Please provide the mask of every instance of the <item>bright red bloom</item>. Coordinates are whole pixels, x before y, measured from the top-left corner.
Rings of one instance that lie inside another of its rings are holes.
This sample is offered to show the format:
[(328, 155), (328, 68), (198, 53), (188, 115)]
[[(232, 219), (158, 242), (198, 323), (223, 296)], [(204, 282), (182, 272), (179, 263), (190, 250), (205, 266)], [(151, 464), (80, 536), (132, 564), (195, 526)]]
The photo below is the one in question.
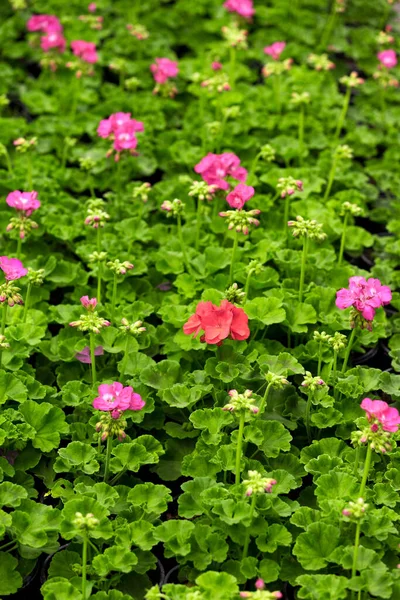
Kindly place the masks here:
[(376, 420), (380, 422), (384, 431), (391, 432), (393, 433), (398, 431), (400, 423), (400, 415), (397, 409), (389, 406), (386, 402), (379, 400), (372, 400), (369, 398), (365, 398), (361, 403), (361, 408), (366, 411), (366, 415), (369, 421)]
[(235, 306), (224, 299), (219, 307), (213, 304), (209, 301), (205, 302), (199, 302), (196, 308), (196, 313), (191, 316), (183, 328), (185, 334), (189, 335), (194, 334), (195, 338), (202, 330), (204, 333), (200, 340), (210, 344), (215, 344), (220, 345), (224, 339), (230, 337), (235, 340), (244, 340), (248, 338), (250, 334), (248, 326), (248, 317), (242, 308)]

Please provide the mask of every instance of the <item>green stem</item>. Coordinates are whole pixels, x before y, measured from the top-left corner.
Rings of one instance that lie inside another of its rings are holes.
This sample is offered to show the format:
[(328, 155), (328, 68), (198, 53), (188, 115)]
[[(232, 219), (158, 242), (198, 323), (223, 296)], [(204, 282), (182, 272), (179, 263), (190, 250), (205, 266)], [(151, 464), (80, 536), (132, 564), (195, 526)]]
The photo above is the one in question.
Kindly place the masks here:
[(0, 546), (0, 551), (3, 551), (10, 546), (14, 546), (16, 544), (15, 540), (11, 540), (11, 541), (4, 544), (5, 545)]
[(257, 414), (261, 415), (267, 407), (268, 406), (267, 403), (270, 389), (272, 385), (272, 382), (269, 382), (267, 386), (260, 406), (259, 413)]
[(230, 64), (229, 68), (230, 74), (230, 85), (232, 92), (235, 88), (236, 78), (236, 49), (233, 45), (230, 48)]
[(32, 286), (32, 284), (33, 283), (29, 282), (27, 288), (26, 296), (25, 299), (23, 317), (23, 321), (21, 322), (25, 323), (26, 322), (28, 307), (29, 309), (29, 304)]
[(357, 445), (356, 452), (354, 466), (353, 473), (356, 477), (358, 473), (359, 459), (360, 451), (360, 447), (358, 446)]
[(356, 332), (355, 326), (352, 330), (350, 337), (347, 344), (345, 356), (341, 371), (343, 373), (345, 373), (350, 355), (352, 347), (353, 346)]
[(88, 544), (87, 535), (86, 531), (83, 535), (82, 558), (82, 600), (86, 600), (86, 590), (87, 570), (87, 556)]
[(351, 93), (351, 88), (349, 85), (347, 88), (341, 113), (339, 117), (335, 134), (334, 138), (334, 142), (335, 142), (339, 139), (346, 117), (350, 101)]
[(114, 476), (114, 477), (110, 482), (109, 484), (111, 485), (115, 485), (116, 482), (126, 473), (127, 469), (128, 468), (123, 468), (118, 474)]
[(1, 328), (1, 335), (4, 336), (5, 332), (8, 305), (6, 301), (3, 305), (2, 321)]
[(338, 266), (341, 266), (342, 261), (343, 257), (345, 244), (346, 232), (348, 221), (349, 213), (346, 212), (343, 223), (343, 228), (339, 253), (338, 260)]
[(311, 427), (310, 422), (311, 412), (312, 396), (312, 392), (309, 392), (307, 401), (306, 410), (305, 420), (307, 435), (309, 445), (311, 442)]
[(253, 160), (249, 173), (249, 180), (251, 180), (255, 174), (258, 163), (262, 155), (261, 153), (258, 153)]
[(299, 150), (299, 167), (303, 166), (302, 165), (303, 160), (304, 144), (304, 125), (305, 109), (303, 103), (300, 107), (299, 120), (298, 128)]
[(96, 237), (97, 252), (100, 252), (101, 250), (101, 226), (97, 227), (97, 239)]
[(386, 121), (386, 102), (385, 95), (386, 89), (382, 86), (380, 86), (380, 100), (382, 116), (382, 122), (385, 129), (387, 124)]
[(122, 200), (122, 158), (120, 157), (121, 158), (117, 161), (116, 176), (117, 197), (117, 201), (118, 207), (120, 209), (121, 208)]
[(238, 243), (238, 235), (237, 231), (235, 231), (233, 245), (232, 250), (232, 254), (229, 277), (230, 283), (231, 284), (233, 284), (234, 272), (234, 266), (236, 255)]
[(92, 176), (90, 174), (89, 178), (89, 182), (88, 185), (90, 193), (91, 198), (95, 198), (95, 194), (93, 182), (92, 180)]
[(114, 321), (114, 316), (117, 297), (117, 273), (114, 273), (113, 285), (112, 292), (112, 296), (111, 315), (111, 320)]
[(97, 287), (97, 299), (99, 304), (101, 303), (102, 283), (102, 263), (99, 262), (98, 265)]
[(70, 120), (74, 123), (76, 114), (78, 98), (79, 84), (80, 79), (74, 75), (73, 76), (69, 92), (69, 97), (71, 101)]
[(206, 155), (207, 140), (205, 122), (205, 113), (206, 93), (202, 92), (200, 96), (199, 104), (200, 120), (200, 135), (201, 139), (202, 155)]
[(13, 171), (11, 160), (8, 152), (6, 148), (4, 148), (4, 155), (6, 160), (7, 166), (7, 168), (11, 177), (13, 177), (14, 176)]
[(337, 371), (337, 361), (338, 355), (337, 351), (334, 351), (333, 369), (333, 375), (334, 381), (336, 381)]
[[(356, 575), (357, 567), (358, 552), (359, 548), (360, 533), (361, 525), (361, 520), (358, 520), (356, 526), (355, 538), (354, 547), (353, 562), (352, 567), (351, 576), (353, 579)], [(352, 592), (352, 596), (354, 597), (354, 592)]]
[(27, 152), (27, 183), (29, 191), (33, 190), (33, 185), (32, 166), (33, 168), (32, 161), (32, 153), (29, 149)]
[(188, 271), (190, 271), (189, 265), (187, 257), (186, 248), (183, 237), (182, 228), (182, 223), (181, 216), (179, 213), (177, 216), (177, 225), (178, 237), (181, 247), (181, 249), (183, 256), (184, 263)]
[(18, 237), (17, 243), (16, 256), (18, 258), (20, 258), (22, 246), (22, 239), (19, 235)]
[(242, 445), (243, 441), (243, 434), (245, 422), (245, 413), (243, 410), (240, 415), (239, 427), (238, 434), (237, 443), (236, 456), (235, 479), (235, 484), (240, 484), (241, 466)]
[(62, 153), (61, 162), (61, 177), (64, 178), (65, 174), (66, 165), (67, 157), (68, 146), (65, 141), (65, 138), (64, 140)]
[(332, 163), (329, 175), (328, 180), (327, 188), (326, 188), (323, 200), (325, 202), (328, 200), (334, 180), (335, 175), (336, 171), (338, 158), (336, 152), (335, 153)]
[(96, 374), (95, 351), (95, 335), (94, 333), (90, 333), (89, 337), (90, 341), (90, 353), (91, 361), (92, 379), (92, 383), (93, 387), (95, 387), (97, 379)]
[(317, 376), (320, 376), (321, 371), (322, 359), (322, 340), (320, 340), (319, 344), (318, 363)]
[(305, 277), (305, 273), (306, 265), (308, 250), (308, 237), (304, 235), (303, 242), (303, 250), (302, 254), (301, 271), (300, 275), (299, 294), (299, 302), (302, 302), (303, 298), (304, 283)]
[(274, 85), (274, 94), (276, 101), (277, 112), (280, 116), (281, 112), (281, 76), (280, 74), (276, 74), (273, 79)]
[(198, 251), (200, 243), (200, 235), (202, 219), (202, 202), (198, 197), (197, 202), (196, 224), (196, 236), (195, 247), (196, 251)]
[(283, 232), (285, 236), (287, 240), (288, 232), (288, 222), (289, 218), (290, 202), (290, 195), (286, 194), (284, 201), (284, 213), (283, 228)]
[(245, 301), (248, 301), (249, 299), (250, 282), (251, 282), (252, 271), (249, 271), (246, 278), (245, 286), (244, 291), (246, 295), (245, 296)]
[(372, 449), (370, 444), (369, 443), (368, 447), (364, 465), (363, 475), (361, 484), (360, 488), (359, 497), (364, 499), (364, 495), (367, 481), (371, 464), (372, 454)]
[(329, 43), (335, 23), (336, 19), (335, 4), (335, 0), (332, 0), (332, 8), (325, 27), (323, 33), (318, 49), (325, 50), (328, 43)]
[(104, 478), (104, 482), (108, 483), (107, 482), (109, 473), (109, 465), (111, 453), (112, 445), (112, 437), (110, 434), (107, 439), (106, 458), (105, 465)]
[(128, 358), (128, 352), (129, 340), (129, 336), (127, 333), (126, 338), (125, 349), (122, 361), (121, 370), (121, 374), (124, 375), (125, 375), (126, 370), (126, 366)]
[(250, 507), (249, 524), (249, 525), (246, 530), (246, 534), (243, 548), (242, 561), (246, 559), (247, 557), (249, 544), (250, 542), (250, 528), (252, 524), (253, 520), (256, 501), (257, 495), (253, 493)]

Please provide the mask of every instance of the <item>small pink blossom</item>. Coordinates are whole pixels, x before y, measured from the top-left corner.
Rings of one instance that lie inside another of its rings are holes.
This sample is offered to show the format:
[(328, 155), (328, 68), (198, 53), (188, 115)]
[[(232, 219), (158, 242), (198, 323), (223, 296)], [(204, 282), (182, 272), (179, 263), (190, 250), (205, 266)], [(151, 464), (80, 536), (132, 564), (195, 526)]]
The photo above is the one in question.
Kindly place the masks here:
[(246, 169), (240, 166), (240, 160), (235, 154), (231, 153), (215, 154), (209, 153), (194, 167), (194, 171), (202, 176), (203, 180), (210, 185), (215, 185), (218, 189), (229, 190), (229, 183), (224, 179), (229, 176), (245, 184), (247, 177), (247, 173)]
[(119, 128), (116, 132), (114, 138), (114, 142), (113, 146), (116, 151), (120, 152), (124, 150), (132, 150), (136, 148), (138, 142), (134, 131), (128, 122)]
[[(83, 350), (75, 354), (75, 358), (82, 363), (87, 364), (91, 364), (91, 360), (90, 349), (87, 345)], [(99, 346), (95, 348), (94, 353), (95, 356), (100, 356), (104, 354), (104, 350), (102, 346)]]
[(258, 590), (263, 590), (265, 587), (265, 583), (263, 579), (259, 578), (258, 578), (255, 583), (255, 588)]
[(372, 321), (375, 315), (376, 309), (382, 306), (389, 304), (392, 298), (391, 289), (387, 286), (383, 286), (379, 280), (371, 278), (367, 280), (359, 276), (354, 276), (349, 279), (349, 288), (342, 288), (337, 292), (336, 301), (336, 306), (342, 310), (352, 306), (368, 321)]
[(92, 64), (98, 62), (98, 56), (95, 43), (80, 40), (76, 40), (71, 42), (71, 48), (75, 56), (79, 57), (83, 61)]
[(281, 54), (285, 48), (286, 46), (286, 42), (276, 42), (271, 45), (264, 48), (264, 53), (270, 56), (275, 60), (279, 60)]
[(226, 199), (231, 208), (242, 209), (247, 201), (251, 199), (254, 195), (255, 191), (253, 187), (242, 183), (240, 183), (228, 194)]
[(254, 16), (255, 12), (253, 5), (253, 0), (226, 0), (223, 6), (230, 12), (235, 12), (239, 15), (246, 19), (250, 19)]
[(28, 273), (28, 269), (25, 268), (20, 260), (16, 258), (10, 258), (6, 256), (0, 256), (0, 269), (4, 272), (6, 281), (11, 281), (19, 279), (23, 277)]
[(169, 79), (177, 76), (179, 71), (177, 61), (174, 61), (167, 58), (156, 58), (154, 63), (150, 66), (151, 73), (152, 71), (154, 79), (158, 84), (165, 84)]
[(389, 406), (386, 402), (379, 400), (372, 400), (369, 398), (365, 398), (361, 403), (361, 408), (364, 410), (369, 421), (376, 420), (380, 422), (384, 431), (390, 432), (394, 433), (398, 431), (400, 423), (400, 415), (397, 409)]
[(93, 13), (94, 12), (95, 12), (97, 8), (96, 3), (93, 2), (88, 5), (88, 11)]
[(62, 32), (63, 28), (59, 20), (55, 15), (35, 15), (30, 18), (27, 23), (27, 27), (28, 31), (33, 32), (39, 31), (47, 33), (50, 31), (55, 31)]
[(217, 61), (213, 61), (211, 67), (213, 71), (217, 71), (222, 70), (223, 66), (222, 63), (221, 63)]
[(396, 66), (398, 61), (397, 62), (397, 57), (396, 53), (393, 49), (390, 49), (379, 52), (377, 56), (378, 59), (382, 65), (383, 66), (389, 69), (390, 69)]
[(103, 384), (98, 387), (98, 392), (99, 396), (94, 399), (93, 403), (93, 407), (98, 410), (111, 413), (112, 418), (119, 418), (123, 411), (128, 410), (140, 410), (146, 405), (139, 394), (135, 393), (132, 387), (124, 387), (120, 382), (115, 382), (111, 384)]
[(49, 50), (56, 49), (61, 53), (65, 52), (66, 46), (66, 41), (61, 31), (53, 30), (49, 30), (45, 36), (41, 37), (40, 45), (43, 51), (48, 52)]
[(83, 307), (85, 308), (89, 311), (94, 311), (97, 305), (97, 299), (95, 298), (89, 298), (87, 295), (80, 298), (80, 301)]
[(21, 192), (17, 189), (16, 191), (9, 193), (6, 199), (8, 206), (12, 207), (19, 211), (23, 212), (25, 216), (29, 217), (33, 211), (37, 210), (41, 205), (40, 201), (37, 198), (38, 194), (36, 191), (28, 192)]

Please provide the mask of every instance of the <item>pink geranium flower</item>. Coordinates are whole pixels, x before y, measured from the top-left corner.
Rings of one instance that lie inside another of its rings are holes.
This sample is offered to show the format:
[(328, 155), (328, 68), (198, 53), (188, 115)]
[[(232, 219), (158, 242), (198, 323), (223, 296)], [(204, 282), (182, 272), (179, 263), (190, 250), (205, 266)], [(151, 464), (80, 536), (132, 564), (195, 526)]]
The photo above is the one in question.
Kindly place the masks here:
[[(117, 152), (115, 160), (119, 160), (119, 153), (124, 150), (129, 150), (133, 154), (138, 142), (135, 133), (144, 131), (144, 127), (143, 123), (131, 118), (131, 113), (124, 113), (121, 112), (110, 115), (108, 119), (101, 120), (97, 130), (98, 135), (103, 138), (108, 138), (113, 140), (113, 149)], [(110, 150), (108, 154), (109, 155), (113, 152)]]
[[(75, 354), (75, 358), (82, 363), (87, 364), (91, 364), (91, 359), (90, 350), (89, 346), (86, 346), (83, 350)], [(104, 354), (104, 350), (102, 346), (99, 346), (95, 348), (94, 353), (95, 356), (100, 356)]]
[(47, 33), (50, 31), (55, 31), (62, 32), (63, 28), (59, 20), (56, 16), (50, 15), (34, 15), (29, 19), (27, 23), (27, 27), (28, 31), (32, 32), (41, 31)]
[(82, 61), (92, 64), (98, 62), (98, 56), (95, 43), (80, 40), (76, 40), (71, 42), (71, 48), (75, 56), (79, 57)]
[(254, 195), (255, 191), (252, 186), (247, 186), (246, 184), (240, 183), (228, 194), (226, 199), (231, 208), (242, 209), (246, 202), (251, 199)]
[(16, 189), (16, 191), (9, 193), (6, 199), (6, 203), (11, 207), (15, 208), (15, 209), (24, 213), (24, 216), (29, 217), (33, 211), (37, 210), (41, 205), (40, 201), (37, 198), (38, 194), (36, 191), (28, 192), (22, 192)]
[(395, 67), (397, 64), (397, 56), (395, 51), (391, 49), (390, 49), (379, 52), (377, 55), (377, 57), (381, 64), (385, 67), (389, 69)]
[(41, 37), (40, 43), (42, 50), (46, 52), (53, 49), (57, 49), (61, 53), (65, 52), (66, 46), (66, 41), (61, 31), (55, 30), (49, 30), (45, 36)]
[(89, 298), (87, 295), (80, 298), (80, 301), (83, 307), (85, 308), (89, 311), (94, 311), (97, 305), (97, 299), (95, 298)]
[(117, 130), (114, 135), (114, 142), (113, 146), (116, 151), (120, 152), (124, 150), (132, 150), (136, 148), (138, 142), (135, 135), (135, 131), (132, 127), (130, 123), (126, 123)]
[(361, 408), (364, 410), (369, 421), (377, 421), (381, 424), (384, 431), (391, 432), (393, 433), (398, 431), (400, 423), (400, 415), (397, 409), (389, 406), (386, 402), (379, 400), (372, 400), (369, 398), (365, 398), (361, 403)]
[(383, 286), (379, 280), (371, 278), (367, 280), (359, 276), (349, 278), (349, 288), (342, 288), (337, 293), (336, 302), (336, 306), (342, 310), (352, 306), (368, 321), (372, 321), (375, 315), (376, 309), (382, 306), (389, 304), (392, 298), (391, 289), (387, 286)]
[(169, 79), (177, 76), (179, 71), (177, 62), (166, 58), (156, 58), (154, 63), (150, 66), (150, 69), (153, 74), (154, 80), (159, 84), (165, 84)]
[(253, 0), (226, 0), (223, 6), (230, 12), (235, 12), (241, 16), (246, 19), (250, 19), (254, 16), (255, 12), (253, 5)]
[(10, 258), (6, 256), (0, 256), (0, 269), (4, 272), (6, 281), (11, 281), (19, 279), (23, 277), (28, 273), (28, 269), (25, 268), (20, 260), (16, 258)]
[(222, 63), (221, 63), (217, 61), (213, 61), (211, 66), (212, 70), (217, 71), (221, 70), (223, 67)]
[(91, 12), (95, 12), (97, 8), (96, 3), (93, 2), (88, 5), (88, 11)]
[(125, 410), (140, 410), (146, 405), (139, 394), (135, 393), (132, 387), (124, 387), (120, 382), (115, 382), (111, 384), (103, 384), (98, 387), (98, 392), (99, 396), (94, 399), (93, 403), (93, 407), (98, 410), (111, 413), (112, 418), (118, 419)]
[(224, 153), (219, 155), (211, 153), (208, 153), (194, 168), (195, 172), (201, 175), (204, 181), (210, 185), (215, 185), (218, 189), (229, 190), (229, 183), (224, 179), (229, 176), (243, 183), (247, 180), (247, 170), (240, 166), (240, 160), (234, 153)]
[(198, 303), (195, 314), (191, 316), (187, 322), (183, 327), (183, 331), (187, 335), (193, 334), (195, 338), (202, 330), (204, 333), (200, 339), (206, 343), (220, 345), (224, 339), (229, 338), (236, 340), (244, 340), (248, 338), (250, 334), (248, 326), (248, 317), (242, 308), (237, 307), (224, 299), (219, 307), (208, 301)]
[(279, 60), (281, 54), (285, 48), (286, 46), (286, 42), (276, 42), (271, 45), (264, 48), (264, 53), (270, 56), (275, 60)]

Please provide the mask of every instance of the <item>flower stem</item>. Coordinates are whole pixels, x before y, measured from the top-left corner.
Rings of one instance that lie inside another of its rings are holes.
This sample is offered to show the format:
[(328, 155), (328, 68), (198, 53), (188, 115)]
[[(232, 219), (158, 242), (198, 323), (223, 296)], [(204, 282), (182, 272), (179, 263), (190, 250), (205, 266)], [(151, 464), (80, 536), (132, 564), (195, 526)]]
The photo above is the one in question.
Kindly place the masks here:
[(189, 265), (187, 257), (186, 248), (183, 237), (182, 228), (182, 223), (181, 216), (179, 213), (177, 216), (177, 226), (178, 236), (181, 247), (181, 252), (182, 250), (184, 264), (186, 267), (189, 272), (190, 270)]
[(349, 213), (346, 212), (343, 223), (343, 230), (342, 234), (340, 247), (338, 259), (338, 266), (341, 266), (342, 261), (343, 257), (345, 244), (346, 232), (348, 221), (348, 219)]
[(359, 495), (360, 498), (363, 498), (364, 496), (365, 489), (371, 464), (372, 454), (372, 450), (371, 445), (368, 445), (367, 453), (365, 458), (363, 474)]
[(325, 50), (328, 43), (331, 37), (332, 32), (335, 24), (336, 19), (335, 4), (334, 0), (332, 2), (332, 9), (325, 26), (321, 40), (319, 46), (319, 50)]
[(333, 160), (329, 174), (327, 188), (326, 188), (323, 200), (325, 202), (328, 200), (334, 180), (335, 175), (337, 166), (337, 161), (338, 159), (336, 154), (336, 152)]
[(82, 600), (86, 600), (86, 590), (87, 570), (87, 558), (88, 542), (87, 535), (86, 531), (83, 535), (82, 558)]
[(18, 237), (17, 243), (16, 256), (18, 258), (20, 258), (22, 246), (22, 239), (19, 235)]
[(3, 335), (4, 337), (5, 331), (8, 305), (6, 301), (4, 304), (3, 302), (3, 311), (2, 318), (1, 331), (1, 335)]
[(245, 412), (243, 411), (240, 415), (239, 427), (238, 434), (236, 454), (235, 480), (235, 484), (240, 484), (241, 464), (242, 445), (243, 441), (243, 434), (245, 422)]
[(11, 161), (10, 156), (6, 148), (4, 148), (4, 155), (6, 160), (7, 166), (8, 171), (11, 177), (14, 177), (13, 170)]
[(299, 119), (298, 129), (299, 151), (299, 167), (303, 166), (302, 165), (303, 160), (304, 144), (304, 125), (305, 109), (303, 103), (300, 108)]
[(95, 353), (95, 337), (94, 333), (90, 333), (89, 335), (90, 339), (90, 352), (91, 362), (92, 378), (92, 382), (93, 388), (96, 384), (97, 379), (96, 374)]
[(107, 482), (109, 473), (109, 466), (111, 453), (112, 445), (112, 437), (110, 434), (107, 439), (106, 458), (105, 465), (104, 478), (104, 482)]
[(236, 74), (236, 49), (233, 45), (230, 48), (230, 64), (229, 68), (230, 74), (230, 84), (231, 90), (235, 90)]
[(27, 156), (27, 183), (29, 191), (33, 190), (33, 185), (32, 166), (32, 153), (29, 149), (26, 154)]
[(245, 286), (244, 291), (246, 295), (245, 298), (245, 302), (249, 300), (249, 294), (252, 271), (249, 271), (246, 278)]
[(121, 374), (124, 375), (125, 375), (127, 362), (128, 358), (128, 353), (129, 339), (129, 335), (127, 335), (126, 338), (125, 349), (122, 361), (121, 368)]
[(72, 81), (69, 92), (69, 97), (71, 102), (70, 119), (73, 123), (75, 120), (76, 113), (77, 107), (78, 97), (79, 85), (80, 79), (74, 75), (73, 76)]
[(198, 252), (200, 241), (200, 235), (202, 219), (202, 203), (200, 199), (198, 197), (197, 202), (196, 224), (196, 235), (195, 248)]
[[(352, 578), (356, 576), (357, 567), (357, 563), (359, 546), (360, 533), (361, 525), (361, 520), (358, 520), (356, 526), (355, 538), (354, 547), (353, 560), (351, 576)], [(352, 596), (354, 597), (354, 592), (352, 592)]]
[(305, 275), (306, 264), (308, 251), (308, 237), (304, 235), (303, 242), (303, 250), (302, 254), (301, 271), (300, 275), (299, 296), (299, 302), (302, 302), (303, 298), (304, 283)]
[(337, 369), (337, 359), (338, 355), (337, 351), (334, 351), (333, 369), (333, 375), (334, 381), (336, 381)]
[(114, 273), (113, 285), (112, 292), (112, 297), (111, 316), (111, 320), (114, 321), (114, 316), (116, 303), (117, 295), (117, 273)]
[(357, 476), (359, 463), (360, 448), (358, 445), (356, 449), (356, 454), (355, 459), (353, 473), (356, 477)]
[(306, 410), (305, 420), (307, 435), (308, 441), (310, 445), (311, 442), (311, 427), (310, 422), (311, 412), (312, 396), (313, 396), (312, 392), (309, 392), (307, 401)]
[[(98, 265), (97, 282), (97, 300), (100, 305), (101, 302), (101, 296), (102, 288), (101, 284), (102, 280), (102, 265), (99, 261)], [(97, 252), (101, 252), (101, 229), (99, 226), (97, 229)]]
[(284, 204), (284, 211), (283, 230), (286, 238), (287, 240), (288, 234), (288, 222), (289, 218), (290, 202), (290, 195), (286, 193)]
[(281, 114), (281, 76), (280, 74), (276, 74), (273, 79), (274, 85), (274, 94), (276, 102), (277, 112), (279, 114)]
[(320, 340), (319, 344), (318, 363), (317, 376), (320, 376), (321, 371), (322, 359), (322, 340)]
[(23, 321), (21, 322), (25, 323), (26, 322), (28, 307), (29, 309), (29, 304), (32, 286), (32, 284), (33, 283), (29, 282), (27, 288), (26, 296), (25, 299), (23, 317)]
[(120, 209), (122, 202), (122, 159), (120, 156), (120, 158), (117, 162), (116, 177), (117, 197), (117, 201), (118, 209)]
[(259, 160), (261, 157), (261, 153), (258, 153), (253, 160), (249, 173), (249, 180), (251, 180), (255, 174), (256, 170)]
[(231, 284), (233, 284), (234, 272), (234, 267), (237, 249), (238, 243), (238, 233), (236, 230), (235, 232), (232, 250), (232, 254), (229, 277), (230, 283)]
[(350, 101), (351, 93), (351, 88), (349, 85), (347, 88), (341, 113), (339, 117), (335, 134), (334, 138), (334, 142), (335, 142), (339, 139), (346, 117)]
[(352, 347), (354, 343), (356, 329), (355, 326), (352, 330), (347, 346), (344, 361), (343, 363), (341, 372), (344, 373), (347, 367), (348, 362), (350, 355)]
[(261, 415), (268, 406), (267, 402), (268, 400), (269, 392), (272, 385), (272, 382), (269, 382), (266, 388), (260, 407), (259, 412), (258, 414)]
[(250, 542), (250, 528), (252, 524), (253, 520), (255, 507), (257, 496), (255, 493), (253, 493), (250, 507), (249, 524), (249, 525), (246, 530), (246, 534), (243, 548), (242, 561), (246, 559), (247, 557), (249, 544)]

